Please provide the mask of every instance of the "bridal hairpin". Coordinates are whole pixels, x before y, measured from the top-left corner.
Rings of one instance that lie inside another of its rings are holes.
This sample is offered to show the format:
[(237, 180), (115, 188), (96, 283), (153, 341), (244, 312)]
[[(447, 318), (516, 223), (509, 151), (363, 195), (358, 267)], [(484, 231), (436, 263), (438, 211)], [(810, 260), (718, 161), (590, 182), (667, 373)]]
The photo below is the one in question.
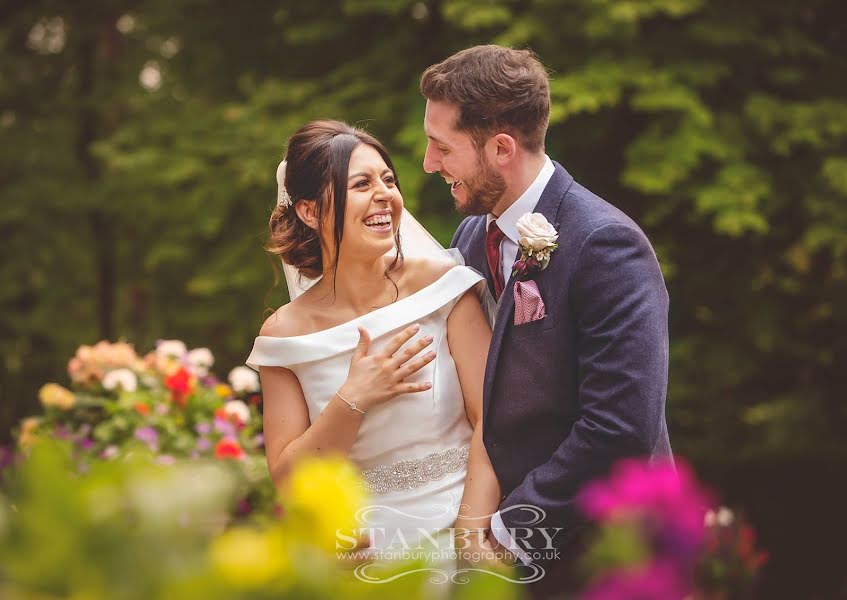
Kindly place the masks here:
[(285, 186), (285, 176), (287, 161), (283, 160), (279, 165), (277, 169), (276, 176), (278, 187), (277, 206), (286, 209), (290, 207), (292, 203), (292, 200)]

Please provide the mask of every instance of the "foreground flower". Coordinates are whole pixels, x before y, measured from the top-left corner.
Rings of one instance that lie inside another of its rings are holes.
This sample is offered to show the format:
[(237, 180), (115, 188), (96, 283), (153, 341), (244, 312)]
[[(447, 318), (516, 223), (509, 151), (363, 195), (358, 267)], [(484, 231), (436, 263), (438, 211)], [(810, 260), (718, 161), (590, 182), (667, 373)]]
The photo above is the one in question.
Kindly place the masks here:
[(243, 528), (229, 530), (213, 541), (210, 550), (211, 562), (220, 575), (231, 584), (251, 587), (264, 585), (287, 571), (290, 563), (282, 536), (275, 530), (261, 532)]
[(249, 393), (259, 391), (260, 387), (259, 378), (257, 373), (248, 367), (244, 366), (237, 366), (229, 373), (228, 380), (233, 390), (238, 393)]
[(236, 440), (231, 438), (223, 438), (215, 445), (215, 457), (222, 460), (229, 459), (241, 460), (246, 456), (244, 451)]
[(73, 392), (58, 384), (52, 383), (48, 383), (41, 387), (39, 394), (39, 400), (44, 407), (53, 407), (65, 410), (72, 408), (76, 402), (76, 398)]
[(652, 465), (633, 459), (622, 461), (615, 465), (608, 479), (589, 483), (581, 491), (578, 498), (579, 505), (588, 516), (602, 523), (641, 522), (662, 552), (674, 553), (679, 559), (693, 560), (702, 546), (704, 538), (704, 516), (710, 501), (707, 493), (699, 485), (690, 469), (684, 463)]
[(348, 532), (358, 528), (357, 513), (367, 502), (367, 493), (359, 473), (351, 463), (342, 457), (324, 457), (322, 458), (307, 458), (297, 463), (283, 485), (281, 497), (287, 513), (296, 514), (308, 528), (311, 534), (309, 539), (315, 545), (329, 551), (334, 551), (339, 530)]
[(138, 379), (134, 372), (125, 368), (109, 371), (104, 377), (102, 383), (103, 387), (108, 390), (113, 390), (119, 388), (125, 392), (136, 392), (138, 385)]

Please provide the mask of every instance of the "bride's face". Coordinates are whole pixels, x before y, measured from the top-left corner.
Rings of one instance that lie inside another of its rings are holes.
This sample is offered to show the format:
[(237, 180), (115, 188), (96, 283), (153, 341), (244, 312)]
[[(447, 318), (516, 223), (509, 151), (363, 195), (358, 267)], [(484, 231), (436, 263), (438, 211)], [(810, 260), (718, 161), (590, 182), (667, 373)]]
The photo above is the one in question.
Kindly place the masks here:
[(353, 150), (350, 158), (347, 183), (347, 193), (341, 256), (369, 258), (382, 256), (394, 248), (395, 235), (399, 226), (404, 201), (396, 184), (395, 175), (385, 162), (377, 150), (366, 144), (361, 144)]

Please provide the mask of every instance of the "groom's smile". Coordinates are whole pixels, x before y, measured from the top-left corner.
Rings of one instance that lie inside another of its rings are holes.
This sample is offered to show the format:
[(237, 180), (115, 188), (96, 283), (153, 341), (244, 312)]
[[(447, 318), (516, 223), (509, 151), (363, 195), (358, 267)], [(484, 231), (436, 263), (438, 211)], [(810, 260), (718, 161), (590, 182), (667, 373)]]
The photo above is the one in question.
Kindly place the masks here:
[(442, 174), (442, 176), (445, 180), (451, 187), (451, 191), (454, 191), (463, 184), (461, 181), (453, 178), (446, 175)]

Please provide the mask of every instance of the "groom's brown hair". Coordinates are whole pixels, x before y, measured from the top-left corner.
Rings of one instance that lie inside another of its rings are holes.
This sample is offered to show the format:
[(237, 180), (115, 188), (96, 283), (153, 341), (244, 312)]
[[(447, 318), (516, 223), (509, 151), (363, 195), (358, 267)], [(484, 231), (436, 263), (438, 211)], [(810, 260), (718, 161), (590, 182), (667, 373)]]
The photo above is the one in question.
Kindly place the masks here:
[(460, 112), (455, 128), (469, 133), (477, 145), (482, 145), (488, 137), (498, 132), (508, 133), (514, 137), (530, 152), (540, 152), (544, 147), (544, 140), (549, 121), (550, 105), (549, 81), (547, 71), (531, 50), (519, 50), (493, 45), (483, 45), (465, 49), (426, 69), (421, 77), (420, 92), (429, 100), (447, 102), (458, 106)]

